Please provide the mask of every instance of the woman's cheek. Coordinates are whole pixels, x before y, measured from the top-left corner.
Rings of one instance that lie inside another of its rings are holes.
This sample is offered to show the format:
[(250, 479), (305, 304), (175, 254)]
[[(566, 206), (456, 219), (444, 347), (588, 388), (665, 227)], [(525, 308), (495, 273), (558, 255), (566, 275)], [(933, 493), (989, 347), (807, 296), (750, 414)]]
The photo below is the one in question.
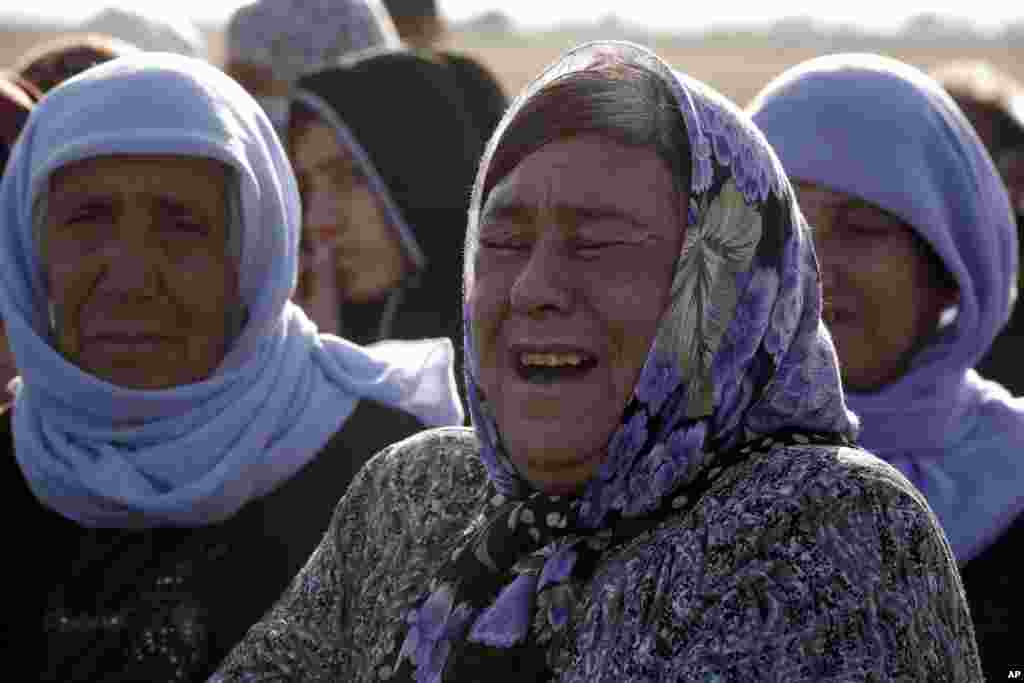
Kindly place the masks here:
[(66, 355), (72, 356), (78, 353), (80, 345), (80, 332), (82, 321), (83, 310), (97, 286), (99, 279), (105, 268), (105, 262), (100, 258), (94, 255), (84, 257), (72, 265), (65, 261), (58, 260), (59, 265), (49, 268), (48, 279), (49, 295), (55, 309), (58, 349)]
[(472, 337), (477, 358), (481, 367), (477, 369), (480, 381), (485, 384), (492, 379), (499, 347), (499, 339), (501, 324), (508, 307), (503, 301), (500, 286), (495, 288), (496, 283), (492, 275), (488, 275), (483, 278), (478, 278), (472, 285), (467, 295)]
[(169, 258), (163, 270), (163, 279), (178, 308), (188, 313), (190, 318), (219, 319), (225, 314), (232, 289), (227, 262), (212, 257), (200, 250), (193, 256), (179, 260), (176, 267), (170, 267)]

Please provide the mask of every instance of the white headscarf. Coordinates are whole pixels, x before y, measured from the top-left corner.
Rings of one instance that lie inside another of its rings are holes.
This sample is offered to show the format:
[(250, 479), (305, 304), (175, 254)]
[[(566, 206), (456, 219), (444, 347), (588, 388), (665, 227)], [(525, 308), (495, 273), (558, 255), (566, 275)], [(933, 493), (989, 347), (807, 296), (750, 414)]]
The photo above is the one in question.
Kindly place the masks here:
[[(61, 515), (87, 526), (140, 527), (205, 524), (228, 518), (249, 500), (269, 492), (307, 463), (342, 425), (360, 399), (367, 398), (408, 411), (428, 425), (461, 424), (463, 416), (453, 377), (451, 341), (389, 342), (365, 348), (322, 334), (289, 299), (295, 287), (301, 212), (295, 178), (272, 126), (257, 104), (237, 83), (206, 62), (170, 54), (140, 53), (98, 65), (54, 90), (32, 114), (12, 155), (0, 189), (3, 229), (0, 233), (0, 299), (10, 341), (22, 378), (15, 388), (13, 424), (15, 455), (35, 495)], [(165, 154), (217, 159), (235, 170), (239, 181), (242, 237), (238, 289), (248, 317), (218, 369), (205, 381), (162, 390), (124, 389), (85, 373), (62, 357), (49, 342), (48, 298), (33, 228), (33, 207), (55, 169), (81, 159), (120, 154)]]
[(196, 25), (184, 17), (172, 15), (145, 14), (135, 9), (128, 9), (120, 7), (109, 7), (86, 19), (80, 27), (81, 31), (105, 34), (128, 42), (146, 51), (166, 51), (193, 57), (206, 58), (205, 39)]
[(277, 78), (289, 84), (300, 76), (334, 64), (340, 57), (369, 50), (401, 47), (401, 41), (388, 13), (377, 0), (258, 0), (236, 10), (229, 21), (226, 33), (226, 56), (229, 63), (235, 61), (270, 66)]

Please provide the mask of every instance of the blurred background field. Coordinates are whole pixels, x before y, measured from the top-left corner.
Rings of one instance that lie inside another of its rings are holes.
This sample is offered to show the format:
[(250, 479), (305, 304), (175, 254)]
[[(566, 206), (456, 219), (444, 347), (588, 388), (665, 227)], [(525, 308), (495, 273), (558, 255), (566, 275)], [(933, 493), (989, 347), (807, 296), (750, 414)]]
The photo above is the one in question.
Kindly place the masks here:
[[(611, 15), (587, 24), (562, 24), (547, 30), (519, 28), (503, 12), (492, 11), (452, 24), (448, 46), (475, 56), (493, 69), (512, 95), (566, 48), (596, 38), (626, 38), (648, 45), (675, 67), (709, 83), (742, 106), (771, 78), (791, 65), (813, 56), (843, 51), (866, 51), (890, 55), (925, 69), (956, 59), (985, 59), (1024, 81), (1024, 20), (992, 30), (981, 31), (965, 21), (925, 13), (907, 21), (899, 30), (883, 33), (795, 18), (762, 25), (713, 27), (693, 32), (660, 33), (633, 26)], [(0, 68), (8, 66), (29, 47), (68, 29), (57, 23), (47, 24), (3, 17), (0, 10)], [(210, 61), (221, 64), (223, 56), (222, 24), (208, 22), (199, 24), (206, 36)]]

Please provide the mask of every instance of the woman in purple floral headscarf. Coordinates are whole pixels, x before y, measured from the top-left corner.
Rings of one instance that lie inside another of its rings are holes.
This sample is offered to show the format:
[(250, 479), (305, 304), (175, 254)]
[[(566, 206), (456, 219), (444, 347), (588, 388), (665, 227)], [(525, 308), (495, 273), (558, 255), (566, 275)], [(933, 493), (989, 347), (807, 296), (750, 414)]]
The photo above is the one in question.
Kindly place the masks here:
[(588, 44), (565, 55), (516, 100), (487, 149), (474, 187), (466, 249), (466, 376), (474, 427), (431, 430), (390, 447), (368, 464), (339, 505), (330, 531), (288, 593), (230, 656), (214, 680), (587, 681), (889, 680), (909, 673), (922, 680), (977, 681), (979, 666), (972, 628), (950, 548), (922, 498), (896, 470), (849, 444), (857, 425), (844, 404), (832, 343), (821, 322), (818, 271), (810, 240), (778, 161), (748, 119), (708, 87), (678, 73), (639, 46), (615, 42)]

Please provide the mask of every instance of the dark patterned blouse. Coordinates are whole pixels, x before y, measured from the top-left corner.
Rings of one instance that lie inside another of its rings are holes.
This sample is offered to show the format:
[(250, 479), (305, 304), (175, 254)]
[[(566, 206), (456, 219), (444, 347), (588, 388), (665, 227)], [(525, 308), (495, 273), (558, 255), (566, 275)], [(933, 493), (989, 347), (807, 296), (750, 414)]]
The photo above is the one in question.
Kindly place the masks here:
[[(544, 677), (562, 682), (679, 681), (717, 682), (738, 681), (981, 681), (982, 676), (970, 617), (950, 548), (923, 498), (896, 469), (855, 448), (775, 444), (726, 469), (695, 505), (603, 555), (587, 581), (570, 584), (569, 617), (557, 632), (548, 619), (536, 618), (530, 638), (544, 647), (549, 668)], [(213, 681), (387, 681), (411, 610), (431, 589), (431, 580), (464, 538), (480, 524), (495, 492), (478, 457), (476, 437), (469, 429), (449, 428), (425, 432), (385, 449), (359, 474), (338, 508), (327, 536), (276, 607), (257, 624), (223, 664)], [(488, 681), (536, 680), (513, 666), (490, 672)]]
[(206, 680), (251, 624), (257, 621), (275, 602), (321, 540), (341, 491), (365, 460), (397, 436), (413, 434), (423, 426), (412, 416), (370, 401), (361, 401), (352, 415), (313, 461), (277, 490), (244, 506), (237, 515), (221, 523), (198, 528), (86, 529), (43, 506), (33, 495), (14, 458), (9, 411), (0, 414), (0, 479), (0, 492), (9, 515), (13, 549), (19, 559), (6, 567), (10, 593), (0, 621), (0, 652), (15, 681), (184, 683)]

